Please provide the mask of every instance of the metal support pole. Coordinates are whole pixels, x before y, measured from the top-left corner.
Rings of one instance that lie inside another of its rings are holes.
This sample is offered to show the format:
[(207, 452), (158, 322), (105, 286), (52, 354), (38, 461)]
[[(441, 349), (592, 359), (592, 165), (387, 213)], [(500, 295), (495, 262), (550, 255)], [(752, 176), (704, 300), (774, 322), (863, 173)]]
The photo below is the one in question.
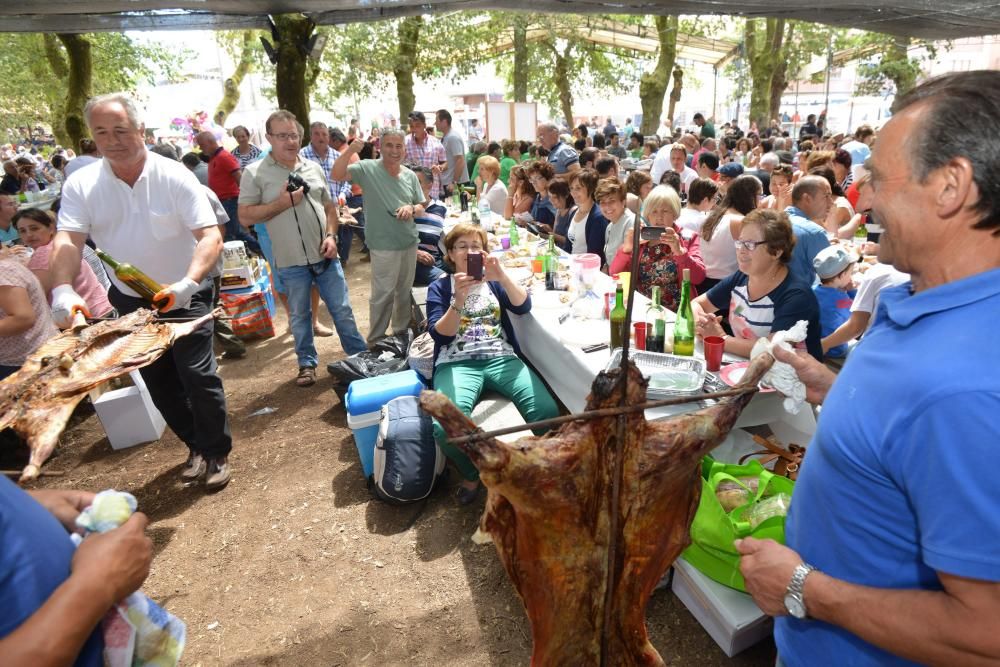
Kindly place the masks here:
[(713, 85), (713, 91), (712, 112), (711, 114), (713, 122), (717, 122), (717, 99), (718, 77), (718, 69), (716, 65), (713, 65), (713, 72), (714, 76)]
[(824, 132), (829, 129), (830, 116), (829, 107), (830, 83), (832, 74), (833, 54), (833, 33), (831, 29), (828, 38), (828, 42), (827, 55), (828, 55), (826, 72), (825, 93), (824, 109), (826, 112), (826, 122), (824, 126)]

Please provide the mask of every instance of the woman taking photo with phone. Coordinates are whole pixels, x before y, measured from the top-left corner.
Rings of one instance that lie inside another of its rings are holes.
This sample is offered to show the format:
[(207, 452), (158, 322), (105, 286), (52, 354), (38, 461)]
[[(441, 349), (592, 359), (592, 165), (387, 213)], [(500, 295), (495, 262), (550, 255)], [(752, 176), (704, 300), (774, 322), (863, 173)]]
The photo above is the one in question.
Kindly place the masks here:
[[(660, 185), (653, 189), (644, 202), (640, 216), (645, 226), (640, 230), (639, 263), (638, 277), (633, 276), (633, 282), (640, 293), (650, 298), (654, 286), (661, 287), (662, 305), (675, 312), (679, 302), (683, 271), (690, 268), (692, 286), (696, 285), (704, 279), (705, 269), (700, 252), (700, 242), (697, 233), (687, 240), (683, 238), (676, 222), (681, 210), (680, 197), (672, 187)], [(633, 234), (628, 234), (611, 267), (612, 274), (630, 270), (633, 250)], [(692, 299), (696, 296), (692, 287)]]
[[(528, 423), (558, 416), (558, 407), (540, 379), (519, 357), (519, 349), (508, 313), (525, 314), (531, 309), (530, 297), (524, 288), (509, 277), (496, 257), (486, 255), (487, 237), (482, 227), (460, 222), (445, 236), (446, 261), (456, 273), (438, 279), (429, 286), (427, 297), (428, 330), (435, 343), (433, 387), (446, 395), (465, 415), (471, 415), (484, 390), (492, 390), (510, 399)], [(475, 501), (479, 486), (479, 472), (465, 454), (448, 442), (441, 426), (435, 420), (434, 427), (435, 437), (442, 450), (455, 464), (463, 478), (456, 497), (462, 505)], [(482, 278), (471, 276), (469, 259), (473, 254), (482, 257), (482, 262), (473, 262), (473, 268), (483, 266)]]

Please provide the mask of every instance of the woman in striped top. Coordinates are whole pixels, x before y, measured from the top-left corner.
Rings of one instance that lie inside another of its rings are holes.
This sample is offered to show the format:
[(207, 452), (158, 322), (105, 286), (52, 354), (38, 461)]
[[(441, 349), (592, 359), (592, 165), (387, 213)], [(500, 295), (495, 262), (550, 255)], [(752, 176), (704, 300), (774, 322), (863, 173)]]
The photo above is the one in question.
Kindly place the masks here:
[[(810, 285), (793, 275), (788, 268), (796, 240), (787, 213), (766, 209), (755, 209), (743, 218), (739, 236), (735, 242), (738, 265), (738, 270), (695, 299), (692, 306), (699, 336), (724, 336), (726, 352), (748, 358), (756, 340), (790, 328), (800, 320), (807, 320), (808, 326), (805, 347), (818, 361), (822, 359), (818, 303)], [(728, 308), (728, 319), (734, 335), (726, 336), (716, 312)]]
[(241, 169), (254, 162), (262, 155), (262, 151), (257, 147), (250, 143), (250, 134), (247, 128), (243, 126), (236, 126), (232, 131), (232, 135), (238, 141), (238, 146), (230, 152), (238, 159)]

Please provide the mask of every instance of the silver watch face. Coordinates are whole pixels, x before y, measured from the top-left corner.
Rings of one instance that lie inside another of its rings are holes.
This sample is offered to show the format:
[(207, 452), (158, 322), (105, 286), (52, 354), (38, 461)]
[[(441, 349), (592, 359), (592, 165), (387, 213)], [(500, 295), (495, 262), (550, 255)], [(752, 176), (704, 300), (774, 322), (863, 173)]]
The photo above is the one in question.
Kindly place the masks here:
[(790, 615), (798, 619), (806, 619), (806, 610), (803, 601), (791, 594), (786, 594), (784, 598), (784, 604), (786, 609)]

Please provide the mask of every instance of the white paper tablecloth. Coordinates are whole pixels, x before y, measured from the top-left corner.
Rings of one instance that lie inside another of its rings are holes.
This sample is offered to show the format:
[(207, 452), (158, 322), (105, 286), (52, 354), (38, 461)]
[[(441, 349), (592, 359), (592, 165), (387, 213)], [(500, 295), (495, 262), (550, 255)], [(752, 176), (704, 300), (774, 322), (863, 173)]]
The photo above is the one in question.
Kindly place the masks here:
[[(555, 309), (537, 309), (525, 315), (511, 315), (511, 319), (522, 353), (542, 376), (565, 406), (572, 412), (583, 412), (594, 378), (609, 362), (611, 351), (607, 348), (586, 354), (578, 347), (565, 345), (560, 339), (558, 317), (563, 311)], [(817, 427), (815, 417), (809, 406), (804, 406), (797, 416), (789, 414), (782, 407), (782, 396), (775, 391), (756, 395), (744, 410), (736, 425), (737, 428), (768, 424), (780, 442), (806, 445)], [(698, 404), (651, 409), (646, 411), (646, 419), (653, 420), (696, 409)], [(609, 322), (605, 320), (591, 320), (581, 321), (570, 318), (564, 326), (600, 327), (606, 332), (606, 341), (610, 336)], [(632, 316), (633, 321), (643, 321), (649, 300), (637, 293)], [(611, 290), (614, 281), (602, 274), (597, 293)], [(727, 356), (727, 360), (734, 361), (739, 358)], [(695, 354), (702, 354), (699, 345)]]

